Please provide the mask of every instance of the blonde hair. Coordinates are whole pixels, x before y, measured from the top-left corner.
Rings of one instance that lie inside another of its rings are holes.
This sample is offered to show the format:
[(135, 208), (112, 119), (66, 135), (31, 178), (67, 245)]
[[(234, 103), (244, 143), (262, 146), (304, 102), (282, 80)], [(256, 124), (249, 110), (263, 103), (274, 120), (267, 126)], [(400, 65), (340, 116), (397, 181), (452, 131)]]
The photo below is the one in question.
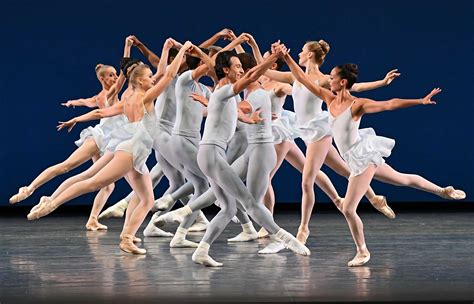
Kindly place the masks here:
[(151, 68), (149, 66), (141, 62), (134, 66), (131, 66), (131, 69), (128, 71), (130, 84), (134, 87), (137, 87), (139, 84), (138, 79), (139, 77), (143, 77), (146, 70)]
[(112, 66), (99, 63), (99, 64), (96, 65), (95, 69), (96, 75), (98, 79), (101, 77), (105, 76), (106, 72), (107, 69), (112, 67)]
[(313, 52), (315, 61), (319, 66), (323, 64), (324, 62), (325, 57), (328, 53), (330, 49), (329, 45), (326, 41), (322, 40), (318, 40), (320, 41), (308, 41), (306, 44), (309, 51)]

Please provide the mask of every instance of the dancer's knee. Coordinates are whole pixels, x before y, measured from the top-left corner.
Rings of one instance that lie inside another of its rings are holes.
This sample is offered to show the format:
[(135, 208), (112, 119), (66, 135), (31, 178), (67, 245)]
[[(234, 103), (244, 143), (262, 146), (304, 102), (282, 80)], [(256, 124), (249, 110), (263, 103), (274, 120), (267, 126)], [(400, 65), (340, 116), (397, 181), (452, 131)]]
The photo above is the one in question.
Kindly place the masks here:
[(313, 180), (309, 178), (304, 178), (301, 184), (302, 188), (302, 191), (305, 193), (313, 192), (314, 190), (314, 180)]

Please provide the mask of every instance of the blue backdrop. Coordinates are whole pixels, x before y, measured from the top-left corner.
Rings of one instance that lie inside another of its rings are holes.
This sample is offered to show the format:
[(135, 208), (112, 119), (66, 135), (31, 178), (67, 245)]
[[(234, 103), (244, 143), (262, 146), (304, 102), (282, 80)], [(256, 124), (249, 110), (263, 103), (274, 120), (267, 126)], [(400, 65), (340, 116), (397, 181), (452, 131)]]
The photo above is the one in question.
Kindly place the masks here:
[[(87, 110), (61, 108), (60, 103), (69, 99), (92, 96), (101, 90), (93, 69), (97, 63), (118, 65), (122, 52), (124, 37), (133, 33), (159, 55), (163, 41), (168, 37), (199, 43), (224, 27), (228, 27), (238, 34), (244, 31), (253, 34), (263, 51), (272, 42), (280, 38), (290, 49), (295, 58), (306, 40), (326, 39), (332, 48), (322, 69), (328, 73), (333, 65), (353, 61), (360, 66), (360, 82), (382, 78), (389, 69), (398, 68), (402, 74), (391, 86), (358, 95), (381, 100), (393, 97), (420, 98), (434, 87), (439, 86), (444, 90), (436, 99), (439, 105), (407, 109), (364, 117), (361, 127), (374, 127), (378, 134), (396, 139), (397, 144), (388, 163), (401, 171), (420, 173), (441, 185), (453, 185), (465, 190), (469, 196), (473, 194), (474, 154), (472, 136), (473, 99), (471, 90), (473, 65), (473, 1), (458, 1), (435, 4), (431, 1), (314, 1), (277, 4), (273, 1), (176, 2), (144, 1), (140, 2), (104, 1), (64, 3), (60, 1), (9, 1), (3, 1), (0, 31), (2, 39), (1, 53), (0, 96), (3, 116), (1, 120), (2, 140), (0, 181), (2, 185), (0, 205), (7, 205), (9, 196), (15, 193), (20, 186), (28, 184), (41, 170), (64, 159), (75, 149), (74, 141), (85, 124), (78, 126), (72, 133), (55, 131), (56, 122), (83, 113)], [(277, 201), (299, 203), (301, 175), (285, 163), (275, 178)], [(376, 192), (387, 195), (390, 201), (439, 201), (438, 197), (407, 188), (400, 188), (373, 182)], [(35, 204), (41, 195), (50, 194), (66, 176), (61, 176), (48, 183), (22, 204)], [(322, 168), (330, 176), (341, 194), (345, 191), (347, 182), (327, 168)], [(129, 191), (129, 186), (122, 180), (109, 201), (115, 201)], [(89, 195), (76, 199), (74, 203), (90, 203), (94, 196)], [(168, 183), (164, 180), (156, 193), (160, 195)], [(318, 188), (317, 193), (319, 201), (328, 201)], [(67, 176), (85, 169), (84, 165)], [(287, 100), (288, 108), (292, 109), (291, 100)]]

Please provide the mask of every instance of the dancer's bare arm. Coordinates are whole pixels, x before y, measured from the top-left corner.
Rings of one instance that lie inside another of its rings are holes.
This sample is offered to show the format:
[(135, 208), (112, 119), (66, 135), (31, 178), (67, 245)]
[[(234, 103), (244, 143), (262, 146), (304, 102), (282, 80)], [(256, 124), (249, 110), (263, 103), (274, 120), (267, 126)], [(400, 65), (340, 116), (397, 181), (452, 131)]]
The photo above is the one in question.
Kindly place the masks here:
[(394, 79), (400, 76), (400, 74), (397, 69), (393, 69), (387, 73), (384, 79), (370, 82), (355, 83), (350, 90), (350, 91), (355, 92), (359, 92), (376, 89), (385, 86), (389, 85)]
[(160, 58), (146, 46), (135, 36), (131, 35), (134, 44), (147, 59), (153, 67), (157, 68), (158, 65), (160, 61)]
[(215, 44), (218, 40), (222, 39), (229, 40), (232, 38), (230, 34), (232, 32), (230, 29), (224, 28), (224, 29), (216, 33), (211, 37), (205, 41), (200, 44), (199, 47), (203, 48), (207, 48)]

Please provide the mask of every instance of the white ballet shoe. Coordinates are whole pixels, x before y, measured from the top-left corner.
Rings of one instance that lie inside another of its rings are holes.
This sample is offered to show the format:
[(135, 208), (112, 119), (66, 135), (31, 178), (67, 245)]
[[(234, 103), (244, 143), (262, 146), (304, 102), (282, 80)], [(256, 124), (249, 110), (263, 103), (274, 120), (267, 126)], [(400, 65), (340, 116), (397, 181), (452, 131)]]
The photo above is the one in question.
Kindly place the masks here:
[(350, 267), (354, 267), (361, 266), (367, 263), (370, 259), (370, 254), (367, 250), (367, 252), (359, 253), (357, 253), (355, 257), (350, 261), (349, 261), (347, 265)]
[(109, 207), (99, 215), (98, 219), (100, 220), (110, 218), (121, 218), (124, 216), (126, 209), (128, 206), (128, 202), (124, 199), (121, 200), (115, 204)]
[(184, 238), (176, 237), (176, 234), (173, 238), (170, 243), (170, 247), (173, 248), (197, 248), (199, 244), (185, 239)]
[(128, 234), (123, 236), (119, 246), (122, 251), (133, 254), (146, 254), (147, 251), (145, 249), (137, 247), (134, 243), (134, 236)]
[(457, 200), (464, 199), (466, 196), (465, 192), (461, 190), (453, 189), (455, 188), (451, 186), (447, 186), (449, 187), (442, 188), (439, 193), (438, 195), (446, 199), (452, 199)]
[(260, 254), (273, 254), (277, 253), (286, 248), (284, 243), (280, 240), (277, 238), (273, 236), (270, 236), (271, 240), (271, 241), (266, 247), (259, 251), (257, 252)]
[(191, 232), (198, 232), (205, 231), (209, 222), (202, 211), (199, 211), (199, 213), (194, 224), (190, 227), (188, 231)]
[(148, 225), (145, 229), (143, 233), (144, 236), (147, 237), (172, 237), (174, 234), (163, 230), (158, 228), (153, 225)]
[(236, 217), (238, 216), (234, 216), (231, 220), (233, 220), (231, 221), (237, 224), (240, 224), (240, 220)]
[(159, 210), (161, 211), (168, 210), (175, 202), (175, 201), (170, 194), (168, 194), (156, 200), (155, 201), (153, 206), (152, 211), (155, 212)]
[(258, 234), (256, 232), (254, 233), (241, 232), (236, 236), (227, 240), (227, 242), (246, 242), (255, 240), (258, 238)]
[(288, 232), (283, 229), (280, 229), (276, 234), (275, 236), (280, 239), (281, 239), (285, 246), (287, 248), (298, 254), (305, 256), (309, 256), (311, 254), (309, 249), (292, 235)]
[(373, 207), (390, 219), (394, 219), (396, 216), (393, 210), (388, 206), (387, 201), (385, 196), (377, 195), (375, 196), (369, 200)]
[(184, 221), (184, 218), (192, 213), (192, 211), (187, 205), (183, 207), (167, 213), (159, 216), (158, 218), (153, 221), (153, 223), (156, 227), (160, 228), (167, 224), (174, 223), (180, 223)]
[(222, 267), (223, 265), (223, 263), (218, 262), (213, 259), (206, 253), (201, 253), (199, 248), (193, 253), (192, 257), (192, 261), (198, 264), (200, 264), (209, 267)]
[(31, 190), (26, 186), (19, 188), (18, 193), (14, 195), (9, 199), (9, 203), (11, 204), (15, 204), (24, 200), (33, 194), (33, 190)]

